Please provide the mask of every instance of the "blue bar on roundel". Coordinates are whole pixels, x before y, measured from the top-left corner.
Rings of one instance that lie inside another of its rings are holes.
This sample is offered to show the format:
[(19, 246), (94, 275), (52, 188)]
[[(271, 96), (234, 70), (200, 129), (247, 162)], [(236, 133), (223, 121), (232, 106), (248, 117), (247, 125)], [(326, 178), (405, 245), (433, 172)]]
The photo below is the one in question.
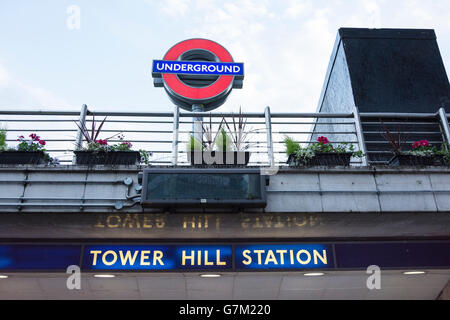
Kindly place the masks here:
[(182, 74), (212, 75), (221, 75), (244, 76), (244, 63), (231, 63), (214, 62), (192, 61), (182, 61), (160, 60), (153, 60), (152, 73), (155, 76), (165, 73)]
[(277, 269), (313, 269), (334, 268), (334, 262), (332, 249), (332, 245), (320, 244), (285, 244), (267, 245), (260, 244), (256, 245), (239, 245), (235, 246), (235, 259), (236, 269), (248, 269), (255, 270), (260, 269), (264, 270)]

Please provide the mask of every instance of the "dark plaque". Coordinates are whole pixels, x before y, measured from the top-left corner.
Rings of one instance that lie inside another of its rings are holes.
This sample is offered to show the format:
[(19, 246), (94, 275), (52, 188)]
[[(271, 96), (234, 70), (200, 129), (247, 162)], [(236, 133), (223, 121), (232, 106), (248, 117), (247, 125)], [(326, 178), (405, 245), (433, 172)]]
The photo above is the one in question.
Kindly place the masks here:
[(143, 185), (142, 204), (146, 206), (167, 207), (181, 205), (201, 206), (205, 207), (210, 206), (266, 207), (265, 184), (265, 179), (260, 173), (259, 169), (220, 169), (212, 168), (192, 169), (188, 168), (182, 169), (172, 169), (146, 169), (143, 173)]

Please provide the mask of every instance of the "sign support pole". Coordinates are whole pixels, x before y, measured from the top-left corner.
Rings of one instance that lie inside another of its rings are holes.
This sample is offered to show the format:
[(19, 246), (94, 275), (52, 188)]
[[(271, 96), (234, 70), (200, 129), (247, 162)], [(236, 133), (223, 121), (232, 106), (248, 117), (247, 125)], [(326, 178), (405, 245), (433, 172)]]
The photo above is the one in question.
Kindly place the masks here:
[(271, 167), (274, 166), (275, 161), (274, 160), (273, 146), (272, 135), (271, 115), (269, 105), (265, 109), (265, 120), (266, 130), (267, 144), (267, 148), (269, 164)]
[(176, 104), (174, 107), (173, 124), (173, 131), (172, 152), (172, 165), (175, 166), (177, 165), (178, 156), (178, 152), (179, 124), (179, 108)]
[[(86, 104), (83, 104), (80, 113), (79, 122), (81, 128), (85, 124), (86, 118), (86, 116), (88, 112), (88, 108)], [(83, 138), (82, 130), (79, 128), (78, 127), (77, 134), (75, 144), (75, 150), (81, 150), (82, 146)], [(72, 160), (72, 164), (76, 164), (76, 156), (74, 155)]]

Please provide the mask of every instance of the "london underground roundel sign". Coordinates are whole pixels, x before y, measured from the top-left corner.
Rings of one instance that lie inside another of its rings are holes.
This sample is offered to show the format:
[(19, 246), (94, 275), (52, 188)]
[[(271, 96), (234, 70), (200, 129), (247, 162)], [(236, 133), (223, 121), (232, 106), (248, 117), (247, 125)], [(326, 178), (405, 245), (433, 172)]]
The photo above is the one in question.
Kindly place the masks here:
[(233, 88), (242, 88), (244, 73), (244, 67), (243, 63), (235, 63), (229, 52), (221, 45), (213, 41), (205, 39), (191, 39), (180, 42), (175, 45), (167, 52), (162, 60), (153, 60), (152, 73), (155, 87), (164, 87), (170, 98), (175, 104), (188, 111), (192, 111), (193, 105), (201, 105), (203, 111), (208, 111), (216, 108), (223, 104)]

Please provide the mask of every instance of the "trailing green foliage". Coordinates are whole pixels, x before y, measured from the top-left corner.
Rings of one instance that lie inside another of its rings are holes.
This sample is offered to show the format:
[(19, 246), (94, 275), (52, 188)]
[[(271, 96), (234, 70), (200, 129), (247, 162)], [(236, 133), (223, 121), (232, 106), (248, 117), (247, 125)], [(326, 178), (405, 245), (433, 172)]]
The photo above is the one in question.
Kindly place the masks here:
[(154, 154), (151, 152), (149, 152), (145, 150), (141, 149), (139, 150), (140, 154), (140, 162), (146, 164), (144, 165), (149, 165), (150, 161), (150, 157)]

